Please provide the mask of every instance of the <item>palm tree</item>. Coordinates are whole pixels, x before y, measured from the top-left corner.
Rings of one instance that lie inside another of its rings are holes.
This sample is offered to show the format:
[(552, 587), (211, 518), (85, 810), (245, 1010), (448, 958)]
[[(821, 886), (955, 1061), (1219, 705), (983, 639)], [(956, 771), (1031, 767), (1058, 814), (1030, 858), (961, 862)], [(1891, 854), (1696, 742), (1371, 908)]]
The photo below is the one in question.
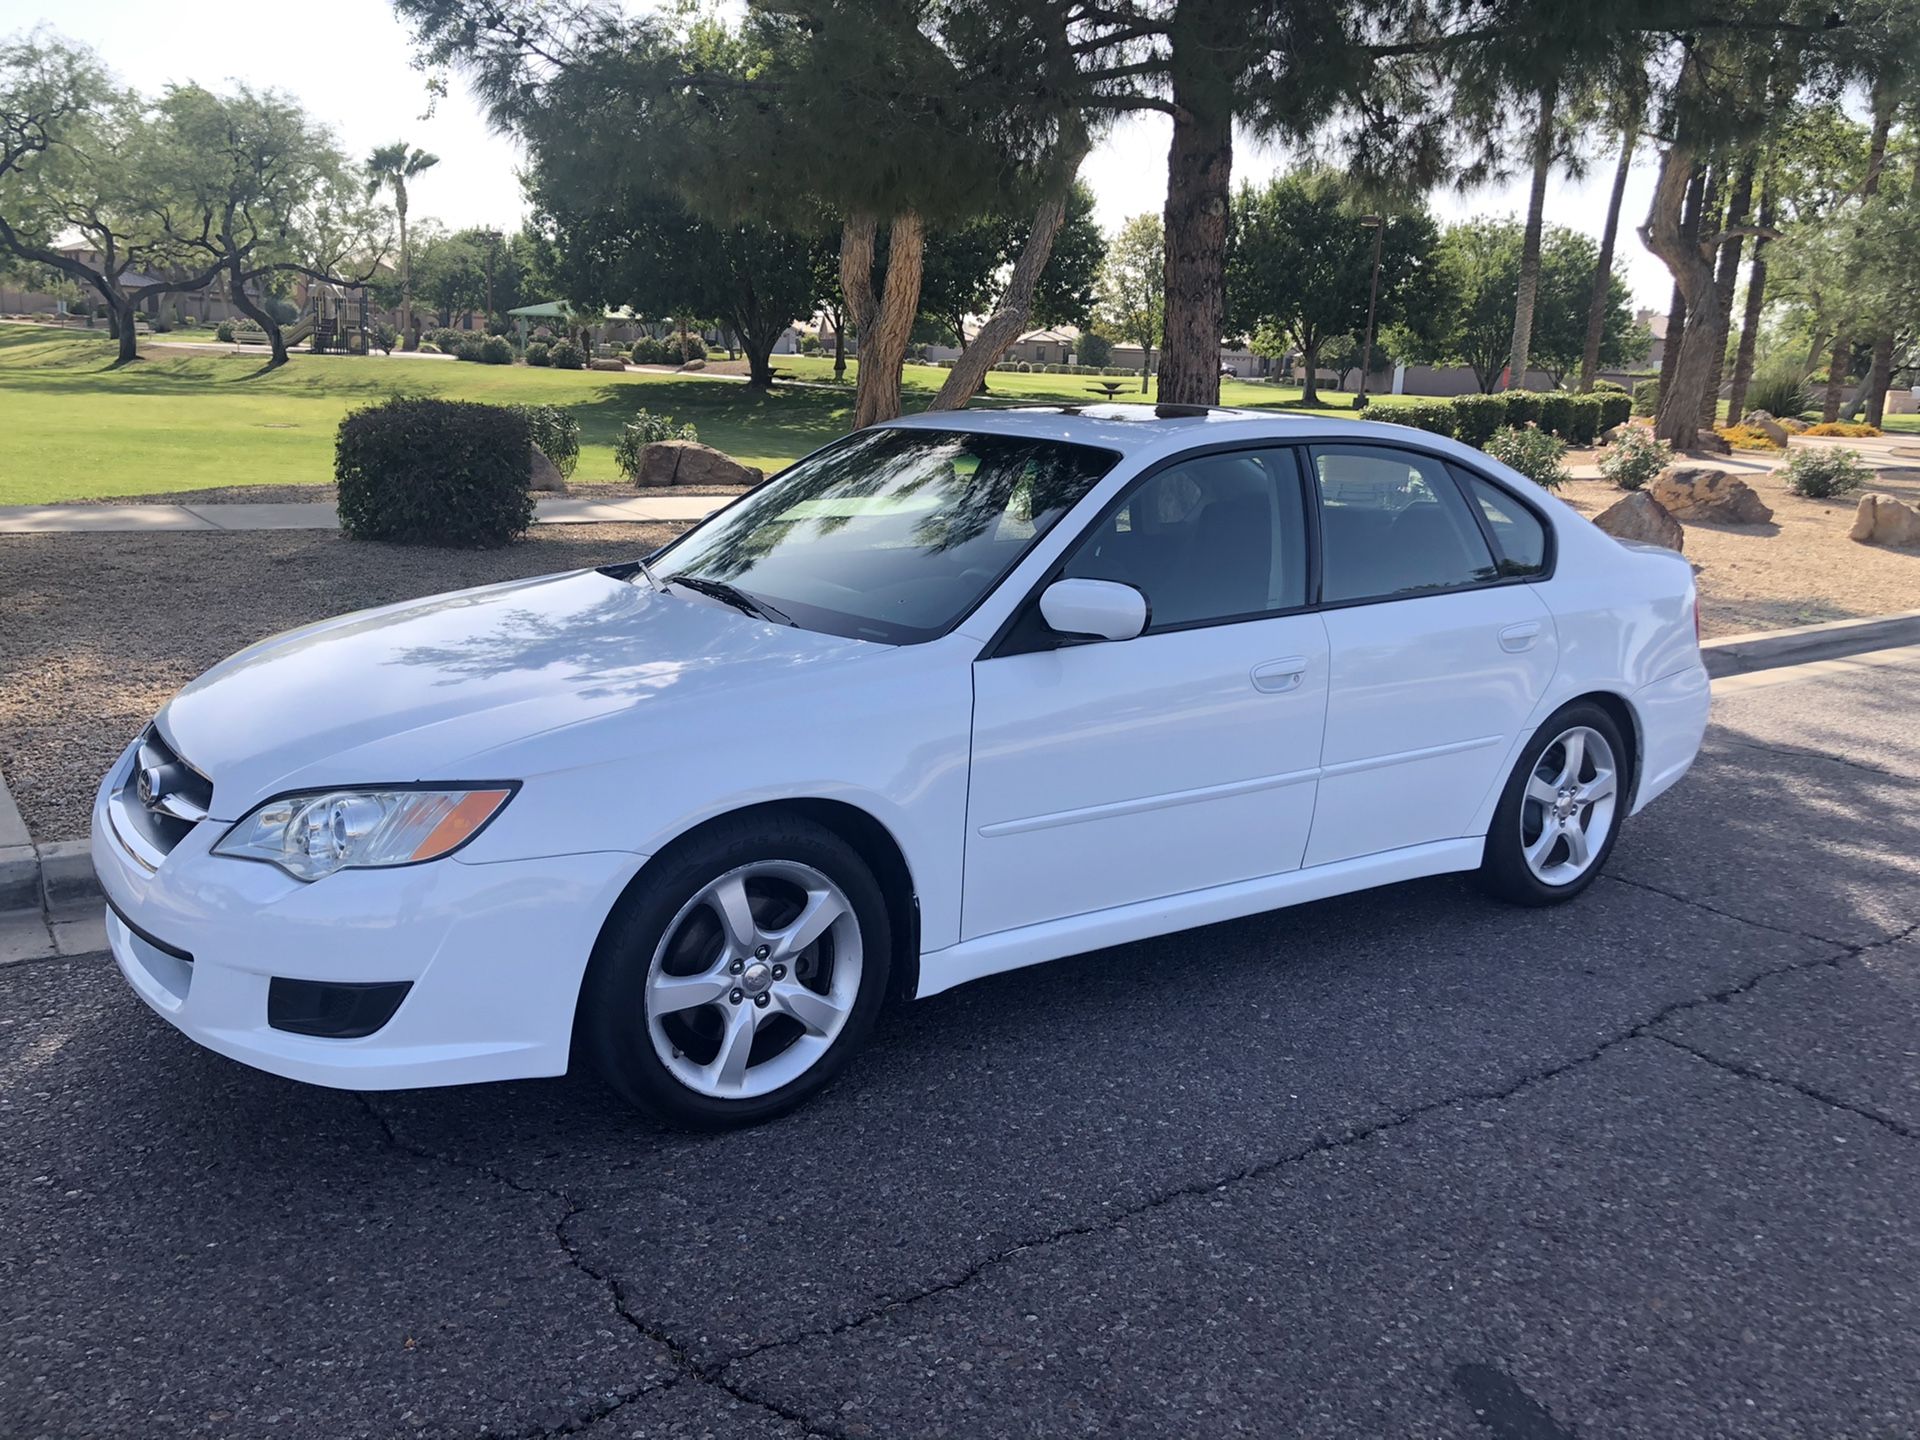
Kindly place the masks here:
[(439, 157), (409, 145), (404, 140), (376, 148), (367, 161), (367, 194), (370, 199), (384, 188), (392, 190), (398, 223), (401, 258), (401, 329), (407, 349), (418, 345), (418, 334), (414, 324), (411, 288), (411, 261), (408, 236), (408, 182), (439, 162)]

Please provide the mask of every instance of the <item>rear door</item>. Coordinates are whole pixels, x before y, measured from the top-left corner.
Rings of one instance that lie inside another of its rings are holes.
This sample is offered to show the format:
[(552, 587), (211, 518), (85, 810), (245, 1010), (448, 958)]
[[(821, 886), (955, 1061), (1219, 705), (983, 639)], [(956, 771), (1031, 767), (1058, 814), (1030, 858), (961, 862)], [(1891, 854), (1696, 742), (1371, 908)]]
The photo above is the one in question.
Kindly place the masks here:
[[(1508, 756), (1546, 689), (1558, 659), (1553, 617), (1526, 579), (1544, 565), (1544, 556), (1495, 557), (1494, 544), (1518, 550), (1520, 542), (1496, 535), (1491, 515), (1498, 486), (1484, 498), (1437, 456), (1390, 446), (1327, 443), (1309, 450), (1309, 470), (1321, 535), (1322, 601), (1330, 652), (1328, 711), (1318, 802), (1304, 863), (1316, 865), (1469, 834), (1483, 798), (1504, 779)], [(1507, 525), (1540, 524), (1517, 499), (1506, 495)]]

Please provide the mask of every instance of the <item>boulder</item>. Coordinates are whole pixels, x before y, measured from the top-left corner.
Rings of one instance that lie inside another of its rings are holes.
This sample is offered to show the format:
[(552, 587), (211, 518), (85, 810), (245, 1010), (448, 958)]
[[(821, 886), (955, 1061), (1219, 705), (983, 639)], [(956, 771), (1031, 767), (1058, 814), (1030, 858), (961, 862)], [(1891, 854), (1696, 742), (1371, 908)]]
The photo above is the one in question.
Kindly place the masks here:
[(1790, 433), (1773, 415), (1763, 410), (1748, 411), (1741, 423), (1764, 434), (1775, 444), (1784, 448), (1788, 442)]
[(1603, 443), (1610, 445), (1617, 444), (1634, 428), (1630, 422), (1622, 422), (1604, 431), (1602, 437)]
[(1731, 455), (1732, 445), (1725, 437), (1710, 429), (1702, 428), (1698, 433), (1693, 448), (1699, 451), (1727, 455)]
[(1644, 490), (1629, 494), (1595, 517), (1593, 524), (1621, 540), (1654, 545), (1681, 552), (1684, 545), (1684, 529), (1660, 502)]
[(750, 486), (759, 484), (764, 477), (762, 470), (739, 463), (719, 450), (694, 441), (671, 440), (648, 444), (641, 449), (634, 483), (639, 487), (672, 486)]
[(1920, 549), (1920, 513), (1911, 506), (1886, 494), (1868, 493), (1861, 498), (1849, 538), (1862, 543)]
[(1745, 482), (1722, 470), (1680, 465), (1664, 469), (1647, 487), (1647, 492), (1678, 520), (1739, 524), (1760, 524), (1771, 520), (1773, 512)]
[(617, 357), (596, 357), (589, 362), (589, 368), (594, 371), (623, 372), (626, 367), (625, 362)]
[(549, 492), (565, 494), (567, 489), (564, 478), (551, 460), (538, 445), (531, 445), (531, 471), (530, 488), (537, 492)]

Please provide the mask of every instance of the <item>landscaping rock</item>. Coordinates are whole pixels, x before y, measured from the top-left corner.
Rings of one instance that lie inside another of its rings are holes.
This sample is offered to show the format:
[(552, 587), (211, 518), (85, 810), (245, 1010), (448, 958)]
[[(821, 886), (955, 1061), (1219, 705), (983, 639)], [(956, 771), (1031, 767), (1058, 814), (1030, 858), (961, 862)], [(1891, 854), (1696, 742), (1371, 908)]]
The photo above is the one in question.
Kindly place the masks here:
[(566, 493), (567, 487), (564, 478), (548, 456), (536, 444), (531, 446), (531, 473), (530, 488), (538, 492)]
[(639, 487), (684, 485), (691, 486), (750, 486), (759, 484), (764, 477), (762, 470), (739, 463), (719, 450), (694, 441), (671, 440), (648, 444), (641, 449), (634, 483)]
[(1771, 521), (1773, 512), (1746, 483), (1725, 471), (1693, 466), (1670, 466), (1653, 479), (1646, 491), (1677, 519), (1718, 523), (1757, 524)]
[(681, 371), (703, 371), (707, 363), (704, 358), (693, 358), (685, 361), (677, 368)]
[(1775, 444), (1784, 448), (1788, 442), (1790, 433), (1773, 415), (1763, 410), (1754, 410), (1747, 413), (1742, 423), (1764, 434)]
[(1908, 548), (1920, 548), (1920, 513), (1911, 506), (1886, 494), (1870, 493), (1861, 498), (1850, 538), (1861, 543)]
[(1732, 444), (1723, 436), (1712, 430), (1703, 428), (1699, 431), (1693, 448), (1700, 451), (1719, 454), (1732, 454)]
[(589, 363), (589, 368), (594, 371), (623, 372), (626, 367), (623, 361), (615, 357), (601, 357), (592, 359)]
[(1684, 530), (1667, 509), (1645, 490), (1629, 494), (1595, 517), (1593, 524), (1621, 540), (1660, 546), (1678, 552), (1684, 549)]
[(1602, 436), (1603, 443), (1610, 445), (1618, 444), (1622, 438), (1634, 428), (1630, 422), (1623, 422), (1606, 430)]

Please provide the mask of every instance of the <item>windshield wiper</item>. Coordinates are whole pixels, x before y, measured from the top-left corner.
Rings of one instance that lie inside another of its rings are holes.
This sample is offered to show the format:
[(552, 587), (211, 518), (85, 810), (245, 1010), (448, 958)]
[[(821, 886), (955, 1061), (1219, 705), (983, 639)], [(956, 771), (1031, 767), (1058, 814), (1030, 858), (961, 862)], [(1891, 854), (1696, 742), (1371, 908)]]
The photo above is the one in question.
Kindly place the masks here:
[(727, 582), (685, 574), (677, 574), (667, 578), (665, 584), (682, 586), (721, 601), (753, 617), (792, 627), (796, 623), (782, 611)]

